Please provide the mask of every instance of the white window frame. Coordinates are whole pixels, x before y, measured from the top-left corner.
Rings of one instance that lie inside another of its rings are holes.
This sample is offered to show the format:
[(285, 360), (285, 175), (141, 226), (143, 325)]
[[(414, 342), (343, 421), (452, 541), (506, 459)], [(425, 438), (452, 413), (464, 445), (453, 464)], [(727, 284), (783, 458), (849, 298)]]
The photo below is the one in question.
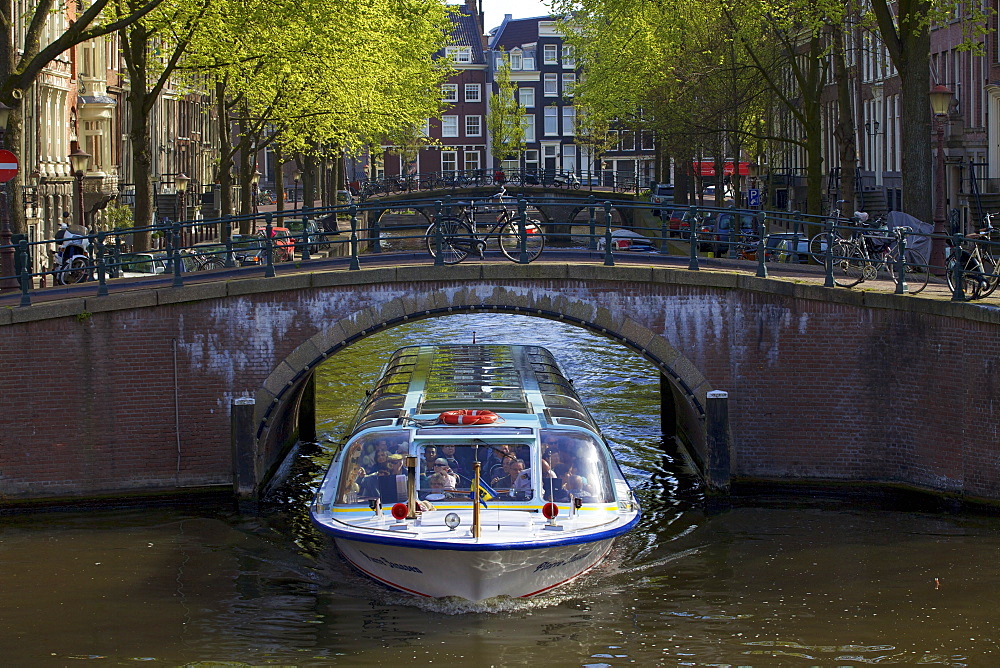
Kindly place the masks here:
[(455, 115), (446, 115), (441, 117), (441, 137), (459, 137), (459, 116)]
[(535, 88), (532, 86), (523, 86), (518, 88), (518, 98), (520, 106), (524, 108), (535, 108)]
[(482, 102), (482, 88), (481, 84), (475, 83), (466, 83), (464, 86), (464, 98), (465, 102)]
[(532, 142), (536, 141), (535, 128), (535, 119), (534, 114), (523, 114), (521, 117), (522, 126), (524, 133), (523, 142)]
[(576, 73), (564, 73), (562, 76), (562, 85), (563, 95), (566, 97), (573, 97), (576, 84)]
[(472, 62), (472, 49), (468, 46), (449, 46), (445, 48), (445, 55), (455, 63), (467, 64)]
[(563, 135), (568, 136), (576, 136), (576, 111), (574, 106), (562, 106), (562, 113)]
[[(456, 172), (458, 169), (458, 152), (454, 150), (441, 150), (441, 168), (442, 172)], [(451, 165), (449, 167), (445, 165)]]
[(465, 115), (465, 136), (470, 137), (477, 137), (482, 136), (482, 116), (478, 115)]
[(519, 49), (515, 49), (510, 52), (510, 69), (513, 71), (520, 71), (523, 66), (523, 52)]
[(459, 102), (458, 91), (458, 84), (449, 84), (442, 84), (441, 88), (442, 94), (442, 101), (447, 102), (455, 103)]
[(577, 153), (575, 144), (564, 144), (562, 147), (562, 171), (565, 173), (575, 173), (577, 170)]
[(555, 106), (548, 106), (544, 108), (543, 117), (543, 136), (559, 136), (559, 108)]
[(558, 45), (554, 44), (545, 44), (543, 47), (543, 64), (558, 64)]
[(543, 97), (558, 97), (559, 77), (558, 73), (545, 73), (543, 76)]
[(481, 169), (482, 165), (480, 152), (475, 150), (465, 150), (463, 156), (463, 164), (465, 172), (472, 172)]
[(574, 45), (564, 44), (562, 46), (562, 66), (565, 68), (575, 68), (576, 64), (575, 53), (575, 49)]

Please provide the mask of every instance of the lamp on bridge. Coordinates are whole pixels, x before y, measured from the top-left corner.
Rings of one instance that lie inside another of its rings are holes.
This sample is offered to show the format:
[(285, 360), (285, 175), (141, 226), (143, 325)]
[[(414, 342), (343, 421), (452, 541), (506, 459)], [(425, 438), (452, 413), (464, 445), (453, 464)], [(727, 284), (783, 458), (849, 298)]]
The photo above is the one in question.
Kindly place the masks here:
[(75, 178), (76, 194), (77, 216), (77, 223), (82, 232), (85, 227), (84, 213), (83, 182), (84, 175), (89, 166), (90, 160), (92, 156), (79, 148), (78, 142), (73, 142), (73, 150), (69, 156), (72, 170)]
[(945, 182), (944, 137), (944, 123), (953, 97), (951, 89), (944, 85), (938, 84), (931, 89), (929, 96), (932, 109), (937, 127), (937, 142), (934, 177), (935, 183), (934, 198), (934, 226), (930, 261), (931, 269), (937, 276), (945, 273), (944, 241), (946, 216), (945, 211), (945, 199), (946, 195)]
[(298, 190), (300, 179), (301, 181), (302, 173), (298, 168), (293, 173), (293, 180), (294, 184), (293, 195), (293, 210), (298, 208)]
[(259, 212), (259, 182), (262, 175), (259, 170), (255, 170), (251, 178), (252, 213), (256, 216)]
[[(178, 173), (174, 178), (175, 187), (178, 198), (177, 221), (180, 222), (186, 220), (186, 208), (185, 195), (191, 178), (182, 173)], [(183, 237), (184, 233), (182, 226), (182, 233), (181, 246), (186, 245)]]

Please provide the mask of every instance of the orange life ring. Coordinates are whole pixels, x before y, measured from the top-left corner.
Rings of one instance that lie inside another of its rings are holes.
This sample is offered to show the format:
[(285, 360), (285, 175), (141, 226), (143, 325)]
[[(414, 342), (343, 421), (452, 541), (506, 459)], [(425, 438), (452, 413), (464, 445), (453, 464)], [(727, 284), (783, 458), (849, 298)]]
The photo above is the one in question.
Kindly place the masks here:
[(498, 415), (492, 411), (486, 410), (463, 409), (443, 412), (439, 415), (439, 421), (444, 424), (461, 425), (488, 424), (494, 423), (498, 419)]

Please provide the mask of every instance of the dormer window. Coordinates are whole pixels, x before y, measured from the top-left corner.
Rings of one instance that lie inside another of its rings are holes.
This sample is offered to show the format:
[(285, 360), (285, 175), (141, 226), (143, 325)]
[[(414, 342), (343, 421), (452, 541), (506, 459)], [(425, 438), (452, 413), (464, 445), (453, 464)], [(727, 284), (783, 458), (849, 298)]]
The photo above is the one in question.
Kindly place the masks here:
[(522, 70), (523, 64), (523, 52), (519, 49), (513, 49), (510, 53), (510, 64), (511, 70)]
[(448, 46), (445, 50), (445, 55), (455, 63), (460, 64), (467, 64), (472, 62), (472, 49), (468, 46)]

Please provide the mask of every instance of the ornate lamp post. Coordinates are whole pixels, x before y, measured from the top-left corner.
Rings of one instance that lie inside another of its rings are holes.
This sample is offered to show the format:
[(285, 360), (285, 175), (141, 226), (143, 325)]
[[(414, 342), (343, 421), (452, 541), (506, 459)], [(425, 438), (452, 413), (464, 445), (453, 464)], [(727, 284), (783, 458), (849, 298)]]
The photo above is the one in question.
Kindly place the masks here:
[(76, 192), (77, 218), (77, 223), (81, 230), (85, 229), (83, 188), (83, 180), (85, 171), (88, 169), (89, 163), (92, 156), (79, 148), (78, 143), (73, 142), (76, 144), (73, 151), (69, 156), (72, 170), (75, 178)]
[(251, 178), (252, 213), (256, 216), (259, 212), (259, 182), (262, 175), (260, 171), (256, 170)]
[(933, 87), (929, 93), (930, 101), (937, 127), (937, 145), (934, 176), (935, 184), (934, 226), (930, 262), (932, 270), (936, 275), (943, 275), (945, 271), (944, 240), (946, 216), (945, 197), (944, 124), (953, 97), (951, 89), (944, 85), (938, 84)]
[[(187, 219), (185, 196), (191, 178), (182, 173), (178, 173), (174, 178), (175, 189), (178, 197), (177, 222), (181, 222)], [(186, 245), (184, 230), (182, 226), (181, 231), (181, 245), (184, 246)]]
[(293, 210), (298, 209), (298, 187), (302, 176), (302, 172), (300, 170), (296, 169), (293, 173), (294, 190), (293, 191)]

